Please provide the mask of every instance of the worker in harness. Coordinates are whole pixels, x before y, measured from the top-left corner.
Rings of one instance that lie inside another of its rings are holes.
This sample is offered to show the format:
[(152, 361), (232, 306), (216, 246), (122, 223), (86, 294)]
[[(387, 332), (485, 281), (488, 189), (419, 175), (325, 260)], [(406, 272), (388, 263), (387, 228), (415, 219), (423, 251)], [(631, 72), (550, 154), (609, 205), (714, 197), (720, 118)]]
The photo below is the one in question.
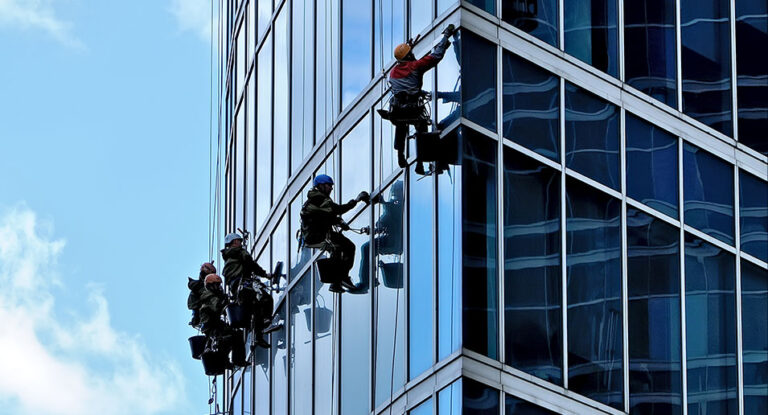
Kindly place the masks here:
[(370, 195), (364, 191), (355, 198), (344, 204), (337, 204), (331, 199), (330, 195), (334, 185), (333, 179), (328, 175), (320, 174), (313, 181), (313, 187), (307, 194), (307, 199), (301, 210), (301, 233), (302, 243), (305, 247), (321, 249), (330, 253), (331, 260), (337, 265), (341, 277), (328, 288), (332, 292), (343, 292), (342, 286), (352, 289), (356, 288), (349, 275), (354, 262), (355, 248), (354, 243), (333, 228), (336, 227), (340, 230), (350, 230), (349, 226), (342, 220), (341, 215), (353, 209), (359, 202), (370, 203)]
[(236, 366), (247, 366), (244, 338), (242, 331), (233, 329), (222, 320), (223, 313), (229, 301), (222, 288), (222, 280), (218, 275), (211, 273), (204, 278), (204, 288), (201, 293), (199, 315), (200, 315), (201, 331), (207, 336), (206, 347), (206, 352), (222, 352), (226, 354), (232, 352), (231, 363)]
[(188, 278), (188, 287), (190, 291), (187, 302), (188, 309), (192, 310), (192, 318), (188, 325), (194, 327), (198, 327), (200, 324), (200, 319), (199, 312), (201, 304), (201, 296), (205, 288), (204, 284), (204, 280), (207, 275), (216, 273), (216, 269), (212, 262), (206, 262), (201, 265), (198, 279)]
[[(393, 52), (397, 63), (390, 72), (388, 79), (392, 94), (389, 112), (379, 111), (383, 118), (388, 119), (396, 126), (395, 132), (394, 147), (398, 154), (398, 163), (401, 168), (407, 167), (407, 160), (405, 156), (405, 140), (408, 134), (409, 125), (413, 125), (418, 134), (427, 132), (430, 121), (425, 108), (428, 93), (422, 90), (424, 72), (433, 68), (441, 61), (450, 43), (449, 39), (455, 31), (455, 26), (450, 23), (443, 32), (443, 37), (430, 53), (420, 59), (416, 59), (412, 51), (413, 45), (411, 41), (398, 45)], [(418, 174), (425, 174), (423, 163), (418, 160), (415, 171)]]

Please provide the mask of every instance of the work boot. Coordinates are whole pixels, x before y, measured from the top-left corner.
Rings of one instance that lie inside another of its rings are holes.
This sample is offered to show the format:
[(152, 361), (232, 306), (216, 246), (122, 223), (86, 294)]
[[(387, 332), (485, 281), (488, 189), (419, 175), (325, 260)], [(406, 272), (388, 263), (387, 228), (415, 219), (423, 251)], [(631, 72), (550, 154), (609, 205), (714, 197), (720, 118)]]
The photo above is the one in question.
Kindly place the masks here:
[(255, 338), (255, 343), (259, 346), (267, 349), (271, 348), (271, 346), (263, 337), (263, 335), (257, 333), (256, 337)]
[(283, 323), (279, 323), (265, 322), (267, 323), (267, 327), (262, 330), (263, 335), (264, 334), (268, 334), (275, 331), (280, 329), (283, 327)]
[(423, 163), (419, 162), (417, 162), (414, 172), (417, 174), (421, 175), (425, 175), (425, 171), (424, 168)]
[(329, 288), (329, 291), (335, 293), (343, 293), (344, 291), (341, 284), (339, 283), (332, 283)]
[(406, 168), (408, 165), (407, 160), (405, 156), (403, 151), (398, 151), (398, 164), (400, 168)]
[(352, 281), (350, 276), (344, 276), (341, 281), (341, 285), (349, 291), (353, 291), (357, 289), (357, 287)]

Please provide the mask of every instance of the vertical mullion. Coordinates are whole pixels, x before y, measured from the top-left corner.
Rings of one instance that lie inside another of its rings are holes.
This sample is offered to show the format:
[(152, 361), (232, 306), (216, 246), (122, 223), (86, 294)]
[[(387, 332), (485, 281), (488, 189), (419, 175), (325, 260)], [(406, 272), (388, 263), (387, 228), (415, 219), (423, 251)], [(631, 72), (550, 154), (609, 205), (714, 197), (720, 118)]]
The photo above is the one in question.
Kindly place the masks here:
[(496, 94), (497, 106), (496, 110), (497, 120), (497, 203), (497, 261), (497, 285), (498, 289), (497, 296), (499, 315), (497, 319), (498, 323), (498, 337), (497, 341), (498, 349), (498, 360), (502, 362), (506, 362), (505, 349), (505, 338), (504, 275), (505, 262), (504, 251), (505, 242), (504, 237), (504, 175), (503, 154), (504, 150), (503, 135), (503, 72), (502, 63), (503, 51), (501, 47), (497, 46), (496, 73)]
[[(410, 291), (411, 281), (410, 264), (411, 260), (410, 237), (411, 228), (410, 224), (412, 203), (410, 196), (411, 184), (410, 165), (404, 169), (405, 191), (404, 190), (405, 207), (403, 219), (404, 232), (403, 230), (404, 240), (403, 244), (405, 254), (403, 257), (404, 262), (403, 269), (407, 278), (404, 278), (403, 297), (403, 332), (404, 352), (403, 360), (405, 364), (404, 371), (404, 385), (410, 380)], [(389, 396), (390, 405), (393, 401), (394, 392), (398, 390), (391, 386)], [(395, 313), (395, 327), (399, 327), (396, 320), (399, 316), (398, 309), (396, 306)], [(393, 361), (396, 361), (396, 341), (394, 341), (393, 354)], [(394, 377), (394, 367), (390, 376)], [(397, 337), (396, 329), (393, 336)]]
[(683, 161), (683, 142), (681, 138), (678, 138), (678, 185), (680, 226), (679, 231), (679, 236), (680, 252), (679, 256), (680, 266), (680, 286), (681, 338), (681, 358), (682, 392), (682, 415), (688, 415), (687, 376), (687, 348), (686, 295), (685, 252), (684, 210)]
[(564, 52), (564, 39), (565, 37), (564, 32), (565, 28), (564, 21), (564, 0), (558, 0), (558, 37), (559, 49)]
[(620, 171), (622, 198), (621, 207), (621, 249), (622, 253), (621, 258), (621, 276), (622, 282), (621, 286), (622, 306), (622, 322), (623, 329), (622, 334), (623, 366), (623, 382), (624, 412), (630, 412), (629, 391), (629, 346), (628, 287), (628, 246), (627, 229), (626, 158), (626, 141), (625, 120), (626, 112), (624, 108), (620, 108), (620, 124), (619, 128), (620, 136)]
[(624, 0), (613, 0), (617, 2), (617, 26), (618, 38), (618, 52), (617, 56), (619, 57), (618, 64), (618, 76), (621, 81), (625, 81), (625, 55), (624, 40), (625, 42), (624, 33)]
[[(677, 92), (676, 96), (677, 98), (677, 109), (682, 112), (683, 108), (682, 69), (682, 61), (681, 57), (682, 55), (681, 26), (681, 0), (675, 0), (675, 20), (676, 42), (676, 72), (677, 78), (676, 82)], [(679, 168), (683, 168), (681, 164)], [(680, 207), (682, 210), (682, 203)]]
[[(729, 1), (730, 25), (730, 42), (731, 76), (732, 121), (733, 138), (738, 141), (738, 101), (737, 97), (738, 85), (738, 79), (736, 52), (736, 21), (735, 0)], [(740, 399), (740, 403), (744, 400)]]
[[(744, 414), (744, 390), (743, 347), (742, 306), (741, 268), (740, 227), (740, 181), (738, 165), (734, 165), (734, 215), (735, 223), (734, 227), (735, 233), (736, 263), (735, 283), (736, 293), (735, 303), (736, 307), (736, 319), (737, 337), (736, 339), (737, 353), (738, 405), (740, 414)], [(734, 118), (734, 127), (736, 121)], [(732, 8), (734, 3), (731, 3)]]
[(564, 388), (568, 389), (568, 338), (567, 287), (566, 249), (567, 245), (566, 222), (566, 171), (565, 154), (566, 150), (565, 127), (565, 81), (560, 77), (560, 154), (561, 173), (560, 188), (561, 210), (560, 214), (561, 238), (561, 257), (562, 301), (563, 365), (563, 384)]

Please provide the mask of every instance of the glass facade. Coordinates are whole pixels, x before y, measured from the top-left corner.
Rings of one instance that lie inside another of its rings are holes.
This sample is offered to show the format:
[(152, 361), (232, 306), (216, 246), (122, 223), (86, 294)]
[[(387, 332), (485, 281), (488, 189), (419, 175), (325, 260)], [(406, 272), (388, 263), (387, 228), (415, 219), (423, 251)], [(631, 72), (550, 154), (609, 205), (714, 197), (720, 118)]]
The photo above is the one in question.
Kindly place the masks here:
[[(760, 51), (768, 32), (765, 1), (685, 0), (365, 0), (246, 0), (221, 3), (226, 50), (221, 59), (223, 221), (225, 234), (240, 228), (252, 231), (251, 250), (264, 269), (284, 262), (284, 274), (273, 288), (276, 318), (284, 327), (268, 336), (271, 349), (253, 348), (248, 368), (229, 371), (217, 381), (224, 413), (352, 415), (501, 414), (760, 414), (768, 412), (768, 152), (764, 135), (768, 118), (768, 68)], [(431, 127), (439, 131), (443, 173), (423, 176), (415, 172), (415, 144), (410, 144), (409, 167), (400, 169), (392, 150), (394, 127), (375, 111), (388, 105), (386, 73), (394, 64), (392, 47), (420, 34), (415, 51), (426, 54), (449, 22), (460, 28), (437, 68), (425, 74), (423, 88), (432, 93)], [(337, 183), (331, 198), (344, 203), (365, 189), (378, 200), (343, 215), (352, 228), (371, 232), (344, 233), (355, 245), (351, 290), (341, 295), (332, 293), (313, 265), (322, 252), (298, 246), (299, 214), (314, 174), (330, 174)]]

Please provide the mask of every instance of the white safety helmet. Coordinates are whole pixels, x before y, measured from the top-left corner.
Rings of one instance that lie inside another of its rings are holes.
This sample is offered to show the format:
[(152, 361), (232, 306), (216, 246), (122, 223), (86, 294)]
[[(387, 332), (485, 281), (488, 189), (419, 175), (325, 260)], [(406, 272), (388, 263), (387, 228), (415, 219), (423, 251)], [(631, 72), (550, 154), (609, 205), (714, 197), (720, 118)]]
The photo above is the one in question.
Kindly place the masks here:
[(243, 239), (242, 236), (236, 233), (231, 233), (225, 236), (225, 245), (227, 245), (234, 241), (235, 240), (239, 239), (241, 240)]

